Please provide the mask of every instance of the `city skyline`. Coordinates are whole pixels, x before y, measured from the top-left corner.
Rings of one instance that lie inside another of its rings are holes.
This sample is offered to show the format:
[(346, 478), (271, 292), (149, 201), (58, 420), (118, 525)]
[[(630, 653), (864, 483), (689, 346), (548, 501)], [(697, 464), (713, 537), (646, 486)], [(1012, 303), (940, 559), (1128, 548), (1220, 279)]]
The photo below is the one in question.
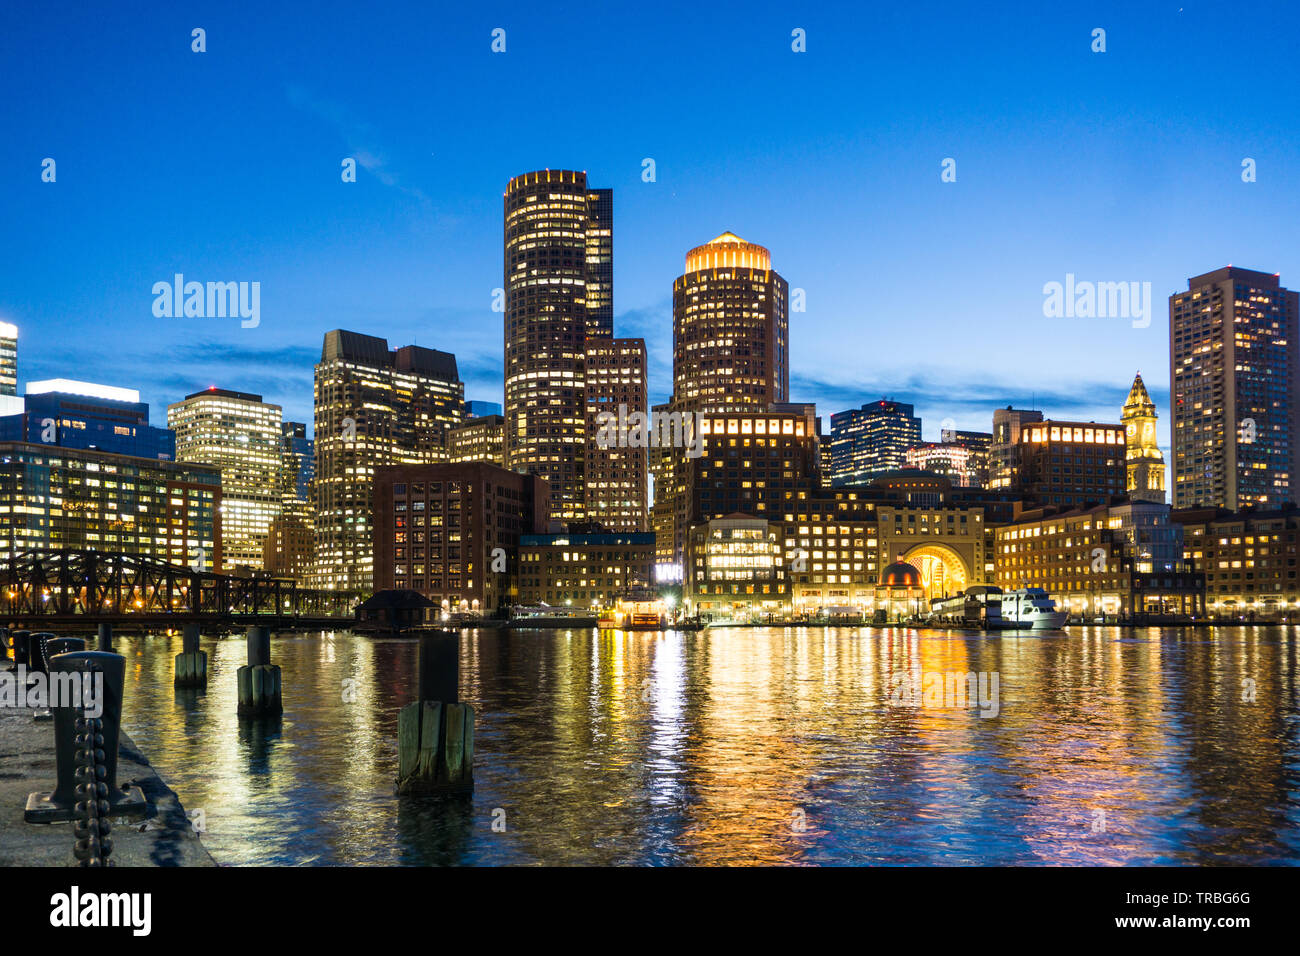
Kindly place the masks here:
[[(721, 25), (712, 12), (687, 32), (647, 22), (645, 42), (592, 98), (608, 119), (600, 134), (553, 127), (554, 105), (544, 104), (504, 136), (492, 105), (553, 52), (599, 37), (600, 27), (574, 16), (571, 35), (527, 14), (509, 16), (507, 53), (490, 52), (492, 23), (456, 19), (393, 41), (388, 74), (344, 84), (320, 66), (322, 49), (355, 55), (379, 49), (376, 34), (323, 15), (299, 25), (281, 68), (241, 78), (243, 59), (283, 41), (289, 24), (274, 17), (253, 34), (214, 14), (204, 54), (191, 52), (188, 20), (123, 20), (108, 39), (135, 38), (150, 54), (103, 71), (107, 90), (148, 87), (159, 71), (181, 78), (130, 115), (68, 117), (59, 107), (83, 93), (62, 80), (62, 52), (15, 12), (7, 61), (21, 72), (28, 49), (46, 49), (42, 106), (16, 105), (14, 149), (2, 160), (15, 218), (32, 226), (0, 249), (14, 270), (0, 297), (0, 320), (18, 324), (21, 379), (84, 377), (138, 388), (155, 409), (207, 385), (261, 393), (294, 420), (311, 421), (311, 371), (323, 332), (338, 327), (456, 353), (470, 398), (501, 402), (500, 313), (491, 311), (502, 234), (496, 195), (523, 169), (575, 167), (618, 195), (614, 315), (620, 334), (647, 338), (651, 405), (671, 392), (671, 288), (684, 252), (727, 230), (770, 248), (791, 288), (806, 292), (806, 311), (790, 314), (791, 401), (815, 402), (823, 417), (884, 396), (915, 405), (928, 441), (944, 423), (987, 431), (991, 410), (1008, 404), (1074, 420), (1110, 421), (1139, 370), (1159, 410), (1159, 444), (1169, 454), (1166, 299), (1190, 278), (1232, 263), (1289, 278), (1300, 270), (1287, 239), (1298, 208), (1286, 176), (1298, 159), (1294, 145), (1259, 134), (1296, 91), (1291, 75), (1263, 87), (1214, 64), (1191, 66), (1178, 54), (1214, 11), (1130, 11), (1118, 6), (1079, 16), (949, 11), (919, 54), (900, 21), (835, 7), (810, 15), (759, 9), (750, 23)], [(725, 114), (680, 130), (663, 114), (639, 124), (620, 116), (616, 103), (669, 97), (685, 85), (669, 65), (680, 54), (772, 76), (772, 98), (734, 96)], [(223, 319), (155, 319), (149, 288), (179, 272), (200, 280), (261, 282), (263, 315), (256, 329)], [(1150, 326), (1119, 319), (1047, 319), (1042, 287), (1074, 276), (1092, 282), (1151, 282)], [(466, 96), (428, 107), (405, 57), (420, 42), (440, 50), (429, 69)], [(1211, 95), (1236, 102), (1211, 134), (1183, 116), (1188, 98)], [(174, 115), (182, 100), (194, 142), (150, 139), (149, 115)], [(1238, 213), (1206, 228), (1196, 209), (1206, 202), (1233, 202)], [(1213, 19), (1224, 44), (1246, 50), (1248, 26)], [(224, 105), (235, 95), (248, 111), (250, 129), (236, 128)], [(358, 182), (340, 182), (339, 162), (357, 158)], [(41, 183), (42, 158), (58, 160), (57, 181)], [(1107, 29), (1107, 52), (1091, 52), (1094, 26)], [(791, 51), (792, 28), (807, 30), (807, 53)], [(1244, 157), (1258, 162), (1258, 181), (1242, 182)], [(941, 181), (943, 159), (956, 158), (956, 182)], [(655, 160), (656, 181), (643, 183), (643, 159)], [(1018, 357), (1016, 342), (1033, 342), (1032, 362)], [(82, 42), (78, 57), (111, 55)], [(597, 44), (596, 66), (612, 56)]]

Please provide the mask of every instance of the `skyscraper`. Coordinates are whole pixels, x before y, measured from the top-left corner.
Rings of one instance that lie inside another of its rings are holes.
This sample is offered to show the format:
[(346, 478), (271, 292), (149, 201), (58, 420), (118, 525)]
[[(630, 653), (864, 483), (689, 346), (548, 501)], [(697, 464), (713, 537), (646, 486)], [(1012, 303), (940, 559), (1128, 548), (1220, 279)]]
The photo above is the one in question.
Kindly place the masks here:
[(221, 532), (223, 563), (228, 567), (263, 568), (263, 544), (272, 521), (282, 510), (282, 408), (262, 401), (262, 396), (212, 387), (190, 395), (168, 407), (168, 425), (175, 431), (177, 461), (215, 466), (221, 470)]
[[(772, 269), (769, 249), (727, 232), (687, 252), (684, 272), (673, 285), (673, 396), (659, 411), (689, 416), (703, 412), (766, 412), (774, 405), (789, 402), (789, 294), (787, 281)], [(681, 448), (668, 448), (655, 453), (655, 500), (653, 512), (657, 562), (677, 574), (684, 555), (691, 489), (686, 456)]]
[(1216, 506), (1236, 510), (1248, 505), (1275, 508), (1296, 497), (1297, 456), (1300, 450), (1296, 432), (1300, 387), (1297, 337), (1300, 293), (1280, 287), (1279, 276), (1230, 266), (1188, 279), (1188, 291), (1170, 296), (1170, 364), (1174, 507)]
[(1131, 499), (1165, 503), (1165, 463), (1157, 442), (1156, 429), (1157, 413), (1139, 372), (1136, 376), (1122, 411), (1121, 420), (1125, 430), (1127, 482), (1127, 490)]
[[(510, 180), (504, 196), (504, 285), (506, 296), (504, 331), (505, 375), (505, 459), (507, 468), (545, 477), (550, 487), (552, 515), (562, 521), (585, 521), (586, 417), (586, 377), (585, 340), (588, 332), (601, 332), (601, 314), (588, 312), (588, 284), (602, 282), (589, 274), (589, 232), (610, 221), (607, 190), (588, 190), (585, 172), (546, 170), (523, 174)], [(592, 244), (598, 272), (605, 272), (599, 249), (613, 237), (593, 236)]]
[(921, 444), (921, 419), (915, 415), (913, 405), (883, 399), (876, 402), (865, 404), (859, 409), (851, 409), (831, 415), (832, 485), (863, 483), (883, 472), (905, 467), (907, 450)]
[(644, 339), (589, 335), (586, 340), (587, 412), (588, 443), (585, 480), (587, 520), (601, 525), (611, 531), (645, 531), (647, 527), (647, 449), (639, 445), (608, 444), (603, 448), (598, 440), (602, 412), (616, 416), (647, 411), (648, 405), (646, 349)]
[(0, 396), (15, 396), (17, 392), (17, 346), (18, 330), (15, 325), (5, 322), (0, 322)]
[(314, 561), (314, 508), (312, 502), (312, 482), (315, 470), (314, 444), (306, 435), (306, 423), (286, 421), (282, 424), (281, 441), (281, 511), (271, 522), (263, 545), (263, 569), (271, 574), (305, 582), (312, 572)]
[(788, 283), (772, 269), (769, 250), (726, 232), (710, 242), (689, 251), (684, 272), (674, 283), (673, 406), (676, 411), (721, 411), (746, 405), (763, 411), (771, 404), (789, 402), (789, 338)]
[(613, 190), (588, 188), (585, 172), (546, 170), (512, 178), (505, 193), (505, 463), (508, 468), (541, 476), (550, 483), (552, 516), (563, 522), (595, 522), (614, 530), (643, 530), (646, 524), (646, 450), (641, 447), (602, 447), (594, 441), (597, 416), (604, 411), (646, 411), (646, 362), (644, 340), (613, 338)]
[(1016, 481), (1019, 465), (1021, 428), (1025, 425), (1044, 421), (1042, 411), (1016, 409), (1009, 405), (994, 411), (992, 425), (992, 437), (989, 449), (989, 476), (988, 487), (993, 490), (1010, 488)]
[(346, 590), (369, 590), (372, 582), (372, 485), (375, 466), (447, 461), (447, 429), (463, 420), (464, 390), (453, 354), (411, 345), (390, 351), (386, 339), (337, 329), (325, 334), (321, 362), (316, 366), (314, 396), (316, 473), (314, 478), (316, 563), (310, 582), (316, 587)]

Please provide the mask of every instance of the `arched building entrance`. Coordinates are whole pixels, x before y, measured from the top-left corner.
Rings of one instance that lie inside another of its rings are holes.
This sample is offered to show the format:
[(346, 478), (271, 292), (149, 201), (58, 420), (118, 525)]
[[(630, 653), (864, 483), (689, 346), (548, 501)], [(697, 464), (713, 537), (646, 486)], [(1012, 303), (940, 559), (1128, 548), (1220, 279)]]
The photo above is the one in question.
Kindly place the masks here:
[(957, 551), (942, 544), (926, 543), (904, 552), (902, 560), (916, 567), (921, 574), (925, 603), (937, 598), (960, 594), (975, 581), (967, 563)]

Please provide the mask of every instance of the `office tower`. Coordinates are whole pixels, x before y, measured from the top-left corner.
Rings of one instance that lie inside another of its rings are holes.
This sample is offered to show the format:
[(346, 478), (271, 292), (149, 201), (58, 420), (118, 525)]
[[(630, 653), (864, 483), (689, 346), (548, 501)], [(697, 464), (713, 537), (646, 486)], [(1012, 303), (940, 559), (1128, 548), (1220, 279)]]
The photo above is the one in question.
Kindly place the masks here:
[(18, 330), (15, 325), (5, 322), (0, 322), (0, 396), (15, 396), (17, 392), (17, 346)]
[(648, 410), (646, 349), (644, 339), (590, 335), (586, 341), (587, 410), (586, 493), (586, 519), (611, 531), (641, 532), (647, 530), (647, 486), (648, 454), (644, 443), (628, 442), (628, 430), (620, 428), (614, 435), (607, 428), (605, 441), (601, 439), (601, 422), (624, 421), (633, 413), (645, 414)]
[(1139, 372), (1136, 376), (1122, 411), (1121, 422), (1125, 429), (1127, 490), (1131, 499), (1165, 503), (1165, 463), (1157, 441), (1156, 429), (1157, 413)]
[(175, 456), (174, 433), (169, 429), (149, 425), (149, 405), (141, 401), (137, 390), (62, 379), (28, 383), (21, 413), (0, 417), (0, 439), (38, 443), (74, 449), (99, 450), (110, 453), (159, 460), (173, 460)]
[(261, 396), (214, 387), (194, 393), (168, 407), (168, 421), (176, 436), (177, 461), (188, 463), (200, 463), (220, 468), (223, 497), (221, 520), (223, 560), (227, 567), (260, 570), (263, 566), (263, 545), (272, 520), (282, 511), (282, 407), (263, 402)]
[(989, 470), (988, 489), (1009, 489), (1014, 482), (1018, 469), (1021, 429), (1024, 425), (1043, 421), (1042, 411), (1014, 409), (1009, 405), (994, 411), (992, 438), (989, 448)]
[(921, 419), (915, 416), (913, 405), (883, 399), (863, 406), (834, 414), (831, 418), (832, 484), (836, 486), (865, 483), (881, 473), (905, 467), (907, 449), (921, 444)]
[(374, 572), (376, 589), (407, 589), (417, 591), (448, 612), (487, 613), (518, 602), (521, 535), (545, 531), (548, 520), (548, 487), (542, 478), (508, 471), (485, 461), (452, 464), (394, 465), (376, 468), (374, 480)]
[[(588, 190), (585, 172), (548, 170), (523, 174), (510, 180), (504, 197), (505, 347), (505, 462), (509, 469), (540, 475), (550, 484), (552, 514), (561, 521), (585, 521), (586, 411), (585, 341), (588, 333), (605, 334), (596, 315), (588, 313), (588, 285), (604, 281), (588, 273), (589, 232), (608, 224), (608, 191)], [(597, 263), (603, 274), (605, 267), (598, 250), (613, 237), (592, 237)]]
[(1079, 507), (1094, 503), (1106, 503), (1111, 496), (1124, 495), (1128, 484), (1124, 430), (1121, 425), (1048, 420), (1021, 427), (1017, 471), (1010, 488), (1043, 505)]
[(613, 336), (613, 204), (612, 189), (588, 189), (587, 199), (588, 219), (586, 231), (586, 327), (588, 335)]
[(223, 569), (220, 529), (222, 500), (221, 473), (216, 467), (120, 455), (94, 450), (21, 442), (0, 442), (0, 562), (8, 561), (26, 552), (70, 549), (142, 556), (170, 564), (217, 572)]
[[(688, 251), (683, 274), (674, 281), (673, 396), (658, 412), (688, 416), (713, 411), (767, 411), (772, 405), (789, 402), (789, 294), (787, 281), (772, 269), (769, 250), (726, 231), (713, 240)], [(653, 523), (660, 574), (674, 579), (681, 574), (687, 528), (682, 523), (692, 511), (686, 456), (680, 448), (652, 449), (655, 495)]]
[(315, 470), (314, 442), (306, 436), (306, 423), (286, 421), (282, 423), (281, 440), (282, 472), (282, 494), (285, 499), (306, 503), (310, 502), (311, 484)]
[(1173, 474), (1173, 503), (1176, 508), (1207, 506), (1237, 510), (1249, 505), (1275, 508), (1296, 498), (1295, 481), (1300, 442), (1297, 438), (1297, 402), (1300, 398), (1300, 367), (1297, 339), (1300, 293), (1280, 287), (1279, 276), (1230, 266), (1188, 279), (1188, 290), (1169, 298)]
[(481, 415), (467, 420), (448, 431), (449, 463), (487, 462), (504, 468), (504, 417), (500, 415)]
[(973, 487), (984, 488), (989, 487), (991, 456), (993, 437), (992, 433), (981, 432), (941, 428), (941, 444), (961, 446), (969, 450), (968, 464), (969, 478)]
[(335, 329), (325, 334), (320, 363), (316, 366), (314, 393), (315, 419), (313, 431), (316, 465), (314, 484), (316, 563), (310, 582), (318, 588), (365, 591), (371, 589), (373, 536), (371, 526), (373, 469), (380, 465), (436, 462), (447, 460), (447, 431), (463, 419), (464, 395), (454, 355), (412, 345), (389, 351), (386, 339)]
[(979, 480), (979, 462), (977, 453), (964, 444), (941, 442), (927, 442), (905, 450), (905, 467), (917, 469), (950, 478), (956, 487), (981, 487)]
[(306, 438), (306, 423), (286, 421), (282, 424), (281, 447), (280, 512), (271, 521), (263, 545), (263, 570), (272, 576), (289, 578), (305, 583), (311, 575), (314, 562), (314, 507), (312, 503), (312, 483), (315, 465), (313, 440)]
[(770, 251), (727, 232), (687, 253), (684, 274), (674, 282), (673, 405), (676, 411), (713, 411), (748, 405), (760, 409), (789, 400), (789, 324), (788, 283), (771, 268)]

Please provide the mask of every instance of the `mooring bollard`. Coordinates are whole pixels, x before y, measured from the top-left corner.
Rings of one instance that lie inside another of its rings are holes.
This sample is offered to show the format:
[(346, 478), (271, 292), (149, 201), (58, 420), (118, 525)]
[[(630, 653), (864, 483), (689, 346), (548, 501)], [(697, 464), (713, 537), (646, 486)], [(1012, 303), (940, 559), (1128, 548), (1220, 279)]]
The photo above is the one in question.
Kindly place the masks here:
[[(52, 792), (30, 793), (23, 818), (28, 823), (51, 823), (73, 819), (77, 801), (78, 761), (78, 720), (89, 717), (100, 721), (96, 731), (96, 772), (102, 816), (139, 815), (147, 813), (147, 802), (141, 790), (134, 786), (120, 787), (116, 779), (124, 685), (125, 659), (120, 655), (95, 651), (80, 651), (57, 655), (50, 658), (51, 690), (61, 685), (60, 700), (53, 701), (56, 768), (56, 786)], [(74, 691), (80, 700), (67, 699)], [(58, 675), (73, 675), (61, 680)]]
[[(55, 656), (64, 653), (84, 651), (86, 642), (82, 638), (64, 637), (52, 637), (42, 641), (42, 653), (47, 662)], [(43, 722), (53, 719), (52, 709), (38, 709), (34, 715), (34, 721)], [(55, 677), (47, 674), (47, 687), (52, 698)]]
[(8, 660), (8, 653), (9, 631), (7, 628), (0, 628), (0, 661)]
[(35, 632), (30, 635), (28, 643), (28, 668), (30, 672), (48, 673), (48, 661), (47, 646), (50, 641), (59, 639), (54, 632)]
[(199, 649), (200, 627), (196, 622), (183, 625), (182, 652), (175, 658), (175, 675), (174, 686), (187, 688), (206, 687), (207, 679), (207, 653)]
[(458, 701), (459, 632), (442, 631), (420, 638), (416, 701), (403, 707), (399, 715), (399, 763), (398, 794), (414, 794), (468, 792), (472, 790), (474, 708)]
[(279, 666), (270, 663), (270, 634), (268, 626), (252, 626), (247, 629), (247, 645), (248, 665), (237, 670), (238, 715), (247, 717), (276, 716), (283, 713), (281, 690), (281, 672)]
[(30, 661), (29, 653), (30, 639), (30, 632), (26, 630), (16, 630), (11, 633), (10, 637), (13, 654), (14, 668), (29, 665)]
[(113, 629), (110, 623), (103, 622), (98, 624), (97, 635), (97, 650), (110, 653), (113, 651), (112, 644)]

